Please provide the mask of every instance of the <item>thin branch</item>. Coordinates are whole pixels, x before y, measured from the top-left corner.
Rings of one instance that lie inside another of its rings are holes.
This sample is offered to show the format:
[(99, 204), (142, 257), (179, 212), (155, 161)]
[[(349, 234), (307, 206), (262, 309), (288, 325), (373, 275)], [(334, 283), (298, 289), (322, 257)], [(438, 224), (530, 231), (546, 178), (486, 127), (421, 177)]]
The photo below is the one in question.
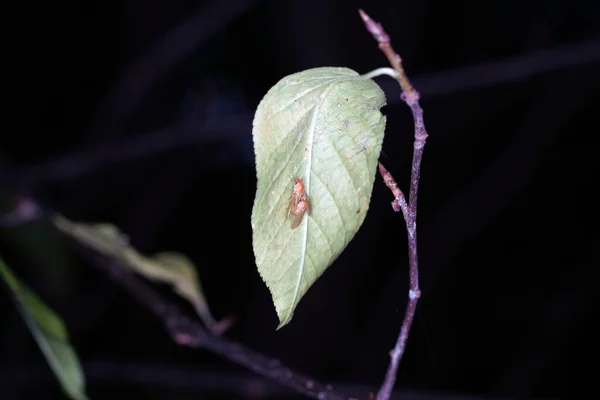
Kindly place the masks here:
[(406, 221), (408, 218), (408, 205), (404, 195), (397, 184), (395, 180), (391, 174), (384, 166), (380, 161), (378, 164), (380, 173), (382, 176), (386, 185), (392, 192), (395, 197), (394, 201), (391, 202), (392, 207), (395, 212), (402, 211), (403, 215)]
[(133, 137), (81, 149), (73, 152), (52, 157), (36, 164), (16, 169), (16, 180), (20, 188), (31, 189), (44, 184), (62, 182), (81, 177), (94, 172), (100, 171), (105, 168), (119, 166), (119, 164), (142, 158), (160, 155), (172, 150), (223, 140), (229, 142), (234, 142), (244, 135), (249, 130), (252, 123), (252, 116), (244, 112), (215, 120), (210, 120), (194, 126), (182, 126), (176, 124), (147, 133), (137, 135)]
[[(290, 369), (276, 359), (271, 359), (260, 353), (245, 347), (208, 330), (197, 320), (190, 318), (173, 303), (161, 296), (149, 283), (135, 275), (118, 261), (99, 252), (73, 237), (65, 234), (69, 243), (96, 267), (106, 273), (140, 303), (148, 308), (161, 319), (173, 341), (180, 345), (208, 350), (216, 354), (297, 392), (319, 400), (358, 400), (336, 391), (332, 385), (324, 384)], [(18, 196), (15, 199), (15, 209), (7, 214), (0, 216), (0, 227), (9, 228), (36, 219), (48, 220), (57, 232), (64, 235), (51, 221), (52, 210), (29, 198)]]
[[(14, 165), (15, 171), (8, 175), (10, 181), (18, 183), (18, 190), (32, 190), (42, 185), (68, 181), (124, 162), (170, 151), (197, 143), (220, 139), (230, 141), (239, 139), (238, 134), (251, 125), (253, 115), (245, 112), (237, 115), (222, 117), (208, 123), (190, 127), (174, 124), (150, 132), (131, 134), (129, 139), (111, 140), (102, 145), (54, 156), (30, 166)], [(460, 67), (417, 77), (412, 80), (419, 89), (421, 94), (431, 98), (453, 94), (468, 90), (477, 89), (524, 80), (536, 75), (596, 63), (600, 60), (599, 40), (589, 40), (510, 57), (496, 61)], [(385, 92), (393, 90), (385, 80), (380, 83)], [(453, 131), (439, 132), (447, 136), (439, 139), (448, 140)], [(388, 104), (394, 104), (397, 99), (389, 99)]]
[[(82, 364), (86, 375), (86, 381), (95, 387), (103, 387), (114, 384), (123, 384), (136, 387), (136, 393), (140, 393), (144, 390), (170, 391), (170, 398), (178, 398), (178, 394), (185, 390), (193, 398), (199, 398), (212, 392), (220, 393), (222, 398), (229, 397), (248, 399), (276, 399), (289, 398), (289, 391), (267, 379), (244, 373), (233, 373), (229, 371), (217, 371), (196, 366), (185, 366), (178, 364), (144, 362), (140, 363), (110, 360), (90, 361), (83, 360)], [(5, 394), (7, 390), (17, 391), (33, 386), (38, 390), (44, 390), (56, 380), (46, 365), (39, 362), (32, 363), (7, 364), (0, 366), (0, 391)], [(486, 397), (462, 394), (446, 394), (430, 391), (403, 390), (394, 393), (394, 397), (398, 399), (425, 400), (483, 400), (488, 398), (492, 400), (514, 400), (509, 398)], [(367, 394), (371, 386), (354, 383), (340, 383), (336, 386), (343, 387), (348, 391)]]
[(116, 138), (135, 114), (144, 100), (148, 98), (159, 82), (167, 77), (174, 69), (188, 58), (204, 43), (208, 41), (234, 21), (257, 5), (259, 0), (242, 0), (225, 2), (214, 0), (204, 2), (186, 18), (148, 48), (141, 56), (130, 63), (123, 72), (121, 77), (117, 80), (97, 109), (86, 132), (87, 138), (93, 138), (97, 142)]
[[(428, 98), (450, 95), (471, 90), (480, 90), (491, 87), (526, 81), (534, 77), (559, 71), (597, 64), (600, 60), (600, 54), (597, 50), (600, 46), (600, 40), (595, 38), (528, 52), (492, 61), (460, 66), (415, 77), (411, 80), (414, 86), (419, 88), (420, 93)], [(385, 80), (381, 85), (384, 91), (391, 87)], [(449, 131), (443, 133), (448, 135)], [(589, 72), (590, 77), (594, 76)]]
[[(599, 84), (589, 80), (582, 68), (565, 72), (549, 79), (546, 86), (533, 98), (529, 101), (529, 110), (520, 127), (512, 134), (513, 140), (504, 146), (504, 150), (483, 169), (478, 174), (465, 188), (451, 196), (448, 200), (431, 219), (431, 223), (421, 229), (421, 237), (427, 237), (427, 248), (436, 250), (422, 254), (427, 258), (428, 275), (422, 284), (429, 293), (433, 292), (439, 283), (439, 277), (443, 275), (443, 267), (451, 264), (447, 261), (468, 240), (483, 230), (485, 225), (502, 211), (511, 206), (511, 202), (536, 177), (536, 172), (547, 154), (547, 149), (559, 142), (560, 135), (569, 132), (569, 125), (580, 108), (586, 96), (590, 95)], [(556, 104), (555, 98), (569, 99), (569, 101)], [(391, 286), (387, 290), (395, 290)], [(468, 214), (469, 218), (463, 218)]]
[(129, 271), (116, 261), (89, 248), (84, 244), (69, 237), (70, 242), (74, 244), (77, 250), (81, 251), (87, 259), (91, 260), (95, 266), (108, 274), (116, 283), (120, 285), (131, 295), (148, 308), (161, 319), (171, 337), (176, 343), (193, 348), (201, 348), (212, 352), (237, 364), (245, 367), (281, 385), (313, 398), (323, 400), (356, 400), (356, 399), (338, 392), (330, 385), (326, 385), (299, 373), (285, 366), (278, 360), (269, 358), (257, 352), (225, 338), (211, 333), (201, 325), (199, 321), (193, 319), (184, 314), (178, 307), (161, 296), (152, 286)]
[(377, 395), (377, 400), (388, 400), (391, 395), (395, 382), (400, 361), (403, 356), (419, 298), (421, 294), (419, 287), (417, 245), (417, 229), (416, 225), (417, 211), (417, 197), (421, 162), (425, 143), (428, 135), (425, 128), (422, 109), (419, 103), (419, 94), (411, 84), (403, 69), (401, 57), (397, 54), (391, 45), (390, 38), (381, 25), (370, 18), (362, 9), (358, 11), (367, 29), (379, 44), (379, 48), (387, 57), (392, 67), (398, 74), (397, 79), (402, 89), (401, 99), (406, 102), (412, 112), (414, 122), (415, 136), (410, 186), (408, 204), (392, 176), (380, 162), (379, 166), (380, 171), (387, 186), (391, 189), (395, 199), (392, 205), (395, 211), (402, 210), (406, 222), (408, 237), (409, 269), (410, 284), (408, 301), (404, 318), (396, 344), (390, 353), (391, 360), (383, 383)]

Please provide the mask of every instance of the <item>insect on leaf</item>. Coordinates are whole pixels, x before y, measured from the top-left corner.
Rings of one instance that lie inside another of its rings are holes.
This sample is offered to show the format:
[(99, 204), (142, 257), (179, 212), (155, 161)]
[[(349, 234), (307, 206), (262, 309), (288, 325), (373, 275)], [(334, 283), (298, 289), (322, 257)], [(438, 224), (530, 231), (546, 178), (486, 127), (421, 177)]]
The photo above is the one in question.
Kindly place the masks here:
[(85, 387), (85, 380), (82, 369), (77, 356), (69, 341), (67, 331), (62, 320), (45, 304), (40, 300), (38, 296), (17, 279), (10, 269), (5, 264), (0, 258), (0, 277), (4, 280), (14, 296), (17, 306), (29, 329), (59, 381), (65, 393), (73, 400), (86, 400)]
[[(300, 300), (312, 285), (340, 254), (357, 232), (364, 220), (368, 209), (385, 127), (385, 118), (379, 110), (385, 105), (384, 93), (374, 81), (346, 68), (325, 67), (307, 70), (285, 77), (269, 90), (259, 105), (254, 118), (253, 135), (257, 174), (257, 189), (252, 213), (253, 247), (258, 270), (270, 291), (280, 323), (278, 329), (289, 323)], [(298, 226), (293, 229), (287, 211), (291, 202), (303, 200), (299, 194), (293, 194), (296, 179), (301, 177), (306, 195), (310, 197), (311, 214), (303, 214)]]

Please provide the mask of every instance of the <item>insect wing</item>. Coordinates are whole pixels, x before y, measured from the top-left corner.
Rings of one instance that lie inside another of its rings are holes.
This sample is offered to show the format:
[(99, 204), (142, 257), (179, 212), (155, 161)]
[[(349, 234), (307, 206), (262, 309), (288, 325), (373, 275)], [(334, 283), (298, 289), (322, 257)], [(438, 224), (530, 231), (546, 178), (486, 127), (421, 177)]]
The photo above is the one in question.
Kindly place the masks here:
[(295, 200), (293, 195), (286, 209), (286, 218), (289, 219), (292, 210), (295, 206)]
[(307, 204), (307, 213), (310, 217), (312, 211), (312, 207), (311, 203), (310, 198), (309, 196), (305, 194), (304, 196), (304, 200)]
[(303, 216), (307, 210), (307, 208), (309, 205), (306, 201), (306, 200), (303, 196), (303, 198), (298, 204), (296, 208), (293, 212), (295, 214), (295, 218), (294, 219), (291, 226), (292, 229), (296, 228), (300, 223), (302, 220)]
[(300, 224), (302, 220), (304, 214), (302, 213), (295, 215), (291, 225), (291, 229), (293, 229), (297, 228)]

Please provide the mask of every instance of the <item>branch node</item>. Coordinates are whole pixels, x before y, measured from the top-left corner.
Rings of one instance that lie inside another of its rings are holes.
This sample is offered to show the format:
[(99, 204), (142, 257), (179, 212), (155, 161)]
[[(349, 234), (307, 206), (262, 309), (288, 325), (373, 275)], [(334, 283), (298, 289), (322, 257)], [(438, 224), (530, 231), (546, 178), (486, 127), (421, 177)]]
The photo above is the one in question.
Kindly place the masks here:
[(408, 92), (403, 92), (400, 96), (400, 98), (410, 106), (411, 106), (420, 100), (420, 93), (413, 88), (413, 90), (412, 90)]
[(410, 300), (414, 300), (419, 299), (421, 295), (421, 291), (419, 290), (409, 290), (409, 298)]

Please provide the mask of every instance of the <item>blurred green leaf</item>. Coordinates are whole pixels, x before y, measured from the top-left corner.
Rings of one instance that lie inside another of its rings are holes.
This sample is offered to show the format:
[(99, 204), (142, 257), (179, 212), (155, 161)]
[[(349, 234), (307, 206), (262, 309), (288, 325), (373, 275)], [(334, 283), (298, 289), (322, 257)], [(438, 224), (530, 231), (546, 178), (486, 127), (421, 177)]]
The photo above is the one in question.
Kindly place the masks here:
[[(364, 220), (368, 209), (378, 160), (384, 135), (385, 119), (379, 109), (385, 105), (384, 93), (374, 81), (346, 68), (325, 67), (307, 70), (283, 78), (266, 94), (256, 110), (253, 132), (257, 174), (257, 189), (252, 215), (253, 245), (258, 271), (270, 290), (280, 322), (278, 329), (290, 322), (297, 304), (311, 286), (340, 254), (357, 232)], [(294, 180), (301, 177), (312, 204), (311, 216), (305, 215), (298, 228), (292, 229), (287, 210), (293, 192)]]
[(90, 224), (72, 221), (56, 213), (53, 217), (53, 222), (61, 231), (87, 246), (119, 262), (119, 264), (151, 280), (162, 282), (172, 285), (174, 291), (187, 300), (193, 305), (197, 313), (207, 327), (215, 333), (220, 333), (225, 327), (217, 323), (212, 316), (205, 298), (195, 266), (190, 259), (181, 253), (171, 252), (158, 253), (152, 257), (148, 257), (139, 253), (136, 249), (129, 244), (126, 235), (122, 234), (116, 226), (106, 223)]
[(0, 258), (0, 274), (7, 285), (12, 291), (20, 312), (52, 369), (57, 377), (63, 388), (70, 398), (77, 400), (86, 400), (85, 387), (85, 380), (82, 369), (76, 354), (69, 342), (67, 331), (62, 320), (47, 306), (41, 301), (37, 295), (20, 282)]

